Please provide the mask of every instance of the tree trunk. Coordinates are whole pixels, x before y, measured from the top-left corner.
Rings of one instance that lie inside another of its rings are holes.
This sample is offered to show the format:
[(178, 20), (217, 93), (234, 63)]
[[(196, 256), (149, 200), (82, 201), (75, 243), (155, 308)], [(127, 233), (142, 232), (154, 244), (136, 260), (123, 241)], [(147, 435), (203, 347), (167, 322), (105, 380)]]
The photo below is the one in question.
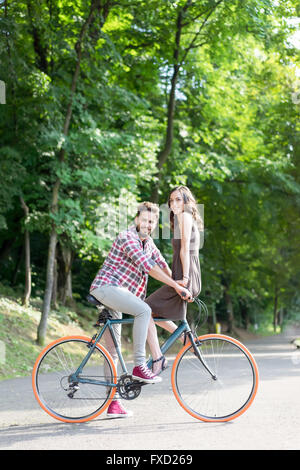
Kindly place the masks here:
[(248, 330), (249, 324), (249, 312), (248, 307), (242, 298), (240, 298), (239, 301), (239, 305), (241, 316), (242, 322), (242, 326), (247, 330)]
[[(77, 84), (80, 71), (82, 54), (82, 47), (85, 36), (89, 27), (94, 19), (94, 14), (97, 9), (100, 13), (102, 18), (101, 25), (102, 27), (109, 12), (111, 4), (109, 0), (104, 4), (99, 0), (91, 0), (90, 11), (88, 17), (82, 26), (78, 40), (75, 45), (75, 49), (77, 57), (75, 69), (72, 80), (70, 98), (67, 108), (63, 130), (63, 134), (67, 137), (72, 116), (72, 110), (73, 100)], [(50, 311), (52, 292), (54, 280), (54, 269), (55, 255), (57, 240), (57, 235), (55, 223), (52, 222), (48, 253), (46, 283), (43, 306), (40, 323), (38, 327), (37, 340), (38, 344), (43, 345), (45, 340), (48, 316)], [(57, 178), (53, 188), (52, 197), (51, 212), (54, 216), (57, 212), (59, 192), (61, 182), (59, 178)], [(65, 149), (61, 149), (58, 159), (61, 164), (65, 158)]]
[[(23, 305), (28, 306), (29, 304), (31, 293), (31, 274), (30, 251), (30, 238), (29, 231), (28, 231), (25, 226), (24, 238), (25, 252), (25, 289), (24, 296), (22, 302)], [(21, 196), (20, 198), (22, 207), (24, 211), (25, 217), (25, 222), (27, 218), (29, 213), (29, 209), (24, 200)]]
[(178, 13), (177, 21), (177, 25), (175, 41), (174, 58), (173, 72), (171, 82), (171, 87), (168, 100), (167, 121), (165, 140), (164, 146), (159, 152), (157, 156), (157, 170), (156, 179), (150, 199), (153, 202), (158, 203), (159, 197), (159, 190), (162, 168), (172, 150), (173, 137), (174, 119), (176, 96), (175, 97), (176, 90), (176, 86), (180, 70), (179, 59), (180, 42), (182, 29), (182, 10)]
[(193, 38), (190, 42), (189, 45), (182, 50), (182, 56), (180, 59), (181, 39), (183, 28), (189, 24), (195, 24), (195, 19), (191, 18), (187, 21), (187, 13), (189, 8), (193, 6), (193, 0), (187, 0), (184, 6), (178, 11), (176, 26), (175, 43), (173, 56), (174, 60), (173, 65), (173, 72), (171, 80), (171, 86), (168, 99), (167, 114), (167, 122), (164, 146), (158, 153), (157, 158), (157, 168), (156, 179), (150, 199), (153, 202), (158, 203), (159, 197), (159, 190), (163, 166), (171, 153), (173, 141), (174, 118), (176, 101), (176, 87), (180, 70), (190, 50), (194, 48), (200, 47), (207, 42), (197, 44), (198, 39), (209, 18), (223, 0), (216, 1), (207, 11), (203, 11), (200, 15), (197, 15), (197, 21), (202, 15), (204, 18), (197, 32), (193, 33)]
[(283, 307), (280, 307), (278, 314), (278, 320), (280, 328), (280, 331), (282, 334), (283, 326), (284, 311)]
[(228, 289), (226, 286), (225, 295), (226, 310), (227, 314), (228, 330), (229, 333), (232, 333), (233, 329), (234, 321), (234, 315), (232, 301), (231, 297), (228, 291)]
[(158, 161), (157, 166), (158, 172), (157, 170), (156, 179), (150, 200), (155, 203), (158, 203), (159, 197), (159, 190), (162, 170), (163, 166), (171, 152), (173, 140), (174, 115), (175, 109), (175, 97), (176, 85), (179, 73), (179, 67), (174, 65), (173, 75), (172, 79), (168, 105), (168, 109), (167, 124), (165, 142), (163, 149), (158, 153), (157, 160)]
[(57, 268), (57, 259), (56, 255), (54, 260), (53, 277), (53, 284), (51, 300), (51, 304), (53, 307), (53, 308), (57, 310), (58, 309), (57, 296), (58, 275)]
[(54, 281), (54, 268), (55, 252), (57, 240), (57, 235), (55, 227), (52, 227), (48, 252), (47, 270), (46, 279), (46, 287), (44, 297), (42, 313), (40, 322), (38, 328), (37, 336), (37, 340), (38, 344), (43, 345), (45, 341), (47, 326), (48, 317), (50, 310), (51, 301), (53, 285)]
[(217, 320), (216, 313), (215, 303), (214, 302), (211, 304), (212, 318), (212, 331), (209, 332), (211, 333), (215, 333), (216, 331)]
[(73, 298), (72, 293), (72, 272), (71, 270), (74, 256), (72, 251), (70, 247), (59, 244), (59, 248), (58, 265), (59, 266), (58, 273), (58, 293), (59, 299), (63, 305), (72, 303)]
[(273, 316), (273, 326), (274, 332), (276, 332), (278, 323), (278, 288), (276, 283), (275, 282), (274, 293), (274, 299)]

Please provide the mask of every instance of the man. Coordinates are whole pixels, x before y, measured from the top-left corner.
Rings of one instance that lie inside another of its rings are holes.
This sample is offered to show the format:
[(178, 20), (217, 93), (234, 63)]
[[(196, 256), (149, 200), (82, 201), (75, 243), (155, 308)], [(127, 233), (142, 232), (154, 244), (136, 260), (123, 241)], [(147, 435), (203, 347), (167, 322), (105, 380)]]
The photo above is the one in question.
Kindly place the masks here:
[[(133, 327), (134, 365), (132, 377), (136, 380), (148, 383), (157, 383), (161, 381), (160, 377), (154, 375), (146, 364), (146, 351), (145, 347), (149, 323), (151, 315), (151, 309), (144, 301), (146, 294), (148, 275), (174, 288), (178, 294), (184, 298), (189, 298), (190, 292), (171, 278), (171, 271), (163, 257), (155, 245), (150, 235), (155, 228), (159, 218), (159, 210), (157, 205), (148, 202), (144, 202), (139, 205), (135, 219), (135, 225), (120, 233), (115, 240), (110, 251), (101, 268), (92, 283), (89, 293), (112, 310), (115, 317), (120, 317), (122, 312), (135, 316)], [(111, 417), (125, 417), (130, 416), (118, 400), (114, 400), (110, 405), (107, 414)], [(117, 358), (115, 348), (108, 333), (105, 338), (106, 346), (116, 363)], [(120, 343), (121, 324), (115, 327), (116, 336)]]

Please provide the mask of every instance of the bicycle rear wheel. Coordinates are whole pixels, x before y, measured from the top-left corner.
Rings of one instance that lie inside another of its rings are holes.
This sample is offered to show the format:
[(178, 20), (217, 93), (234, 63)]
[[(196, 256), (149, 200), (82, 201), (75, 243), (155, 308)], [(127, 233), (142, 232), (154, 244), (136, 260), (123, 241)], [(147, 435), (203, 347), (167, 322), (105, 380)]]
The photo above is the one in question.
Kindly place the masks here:
[(243, 344), (230, 336), (217, 335), (205, 335), (198, 338), (199, 343), (198, 348), (204, 362), (212, 374), (204, 366), (196, 355), (190, 342), (179, 352), (174, 362), (172, 370), (172, 388), (177, 400), (184, 410), (194, 417), (202, 421), (215, 422), (229, 421), (236, 418), (246, 411), (252, 403), (256, 394), (259, 380), (257, 364), (251, 354)]
[[(68, 422), (83, 422), (94, 418), (102, 413), (109, 405), (116, 391), (116, 387), (107, 385), (98, 385), (78, 382), (74, 382), (71, 377), (76, 371), (89, 351), (90, 338), (78, 336), (63, 337), (51, 343), (41, 352), (35, 363), (32, 374), (32, 385), (35, 396), (41, 407), (51, 416), (61, 421)], [(98, 343), (79, 377), (86, 379), (98, 380), (108, 384), (117, 383), (117, 373), (111, 357), (102, 345)]]

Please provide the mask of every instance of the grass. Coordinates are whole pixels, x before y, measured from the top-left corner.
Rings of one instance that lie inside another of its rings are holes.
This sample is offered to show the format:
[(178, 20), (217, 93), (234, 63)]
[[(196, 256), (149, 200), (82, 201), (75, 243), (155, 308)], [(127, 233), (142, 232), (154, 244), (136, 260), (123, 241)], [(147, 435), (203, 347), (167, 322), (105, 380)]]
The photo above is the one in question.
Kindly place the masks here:
[[(39, 308), (33, 306), (27, 307), (22, 306), (20, 301), (6, 297), (0, 296), (0, 338), (1, 344), (0, 367), (0, 380), (27, 375), (31, 373), (32, 368), (36, 358), (42, 349), (36, 342), (36, 333), (41, 314)], [(62, 323), (53, 311), (49, 318), (48, 325), (47, 343), (60, 336), (72, 334), (87, 334), (80, 326), (75, 324), (71, 319), (68, 323)]]

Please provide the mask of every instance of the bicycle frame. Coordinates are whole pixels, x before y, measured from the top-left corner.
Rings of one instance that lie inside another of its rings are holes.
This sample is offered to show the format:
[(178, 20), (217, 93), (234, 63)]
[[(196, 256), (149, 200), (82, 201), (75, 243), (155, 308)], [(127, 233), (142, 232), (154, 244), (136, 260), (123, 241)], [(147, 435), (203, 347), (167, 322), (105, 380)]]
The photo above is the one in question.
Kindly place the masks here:
[[(71, 374), (70, 381), (78, 383), (85, 383), (97, 385), (104, 385), (113, 387), (117, 387), (115, 383), (109, 383), (102, 381), (80, 377), (80, 375), (84, 367), (87, 363), (97, 344), (101, 339), (107, 328), (109, 329), (120, 363), (124, 375), (129, 373), (123, 358), (122, 353), (116, 339), (113, 329), (113, 325), (118, 324), (131, 324), (134, 322), (134, 318), (123, 318), (121, 319), (107, 319), (104, 325), (99, 332), (92, 340), (91, 343), (90, 350), (74, 374)], [(186, 320), (181, 320), (177, 328), (164, 343), (161, 348), (162, 353), (165, 354), (175, 342), (184, 332), (189, 333), (191, 330)], [(163, 318), (155, 318), (155, 322), (169, 321)], [(149, 368), (152, 364), (152, 356), (146, 363)]]

